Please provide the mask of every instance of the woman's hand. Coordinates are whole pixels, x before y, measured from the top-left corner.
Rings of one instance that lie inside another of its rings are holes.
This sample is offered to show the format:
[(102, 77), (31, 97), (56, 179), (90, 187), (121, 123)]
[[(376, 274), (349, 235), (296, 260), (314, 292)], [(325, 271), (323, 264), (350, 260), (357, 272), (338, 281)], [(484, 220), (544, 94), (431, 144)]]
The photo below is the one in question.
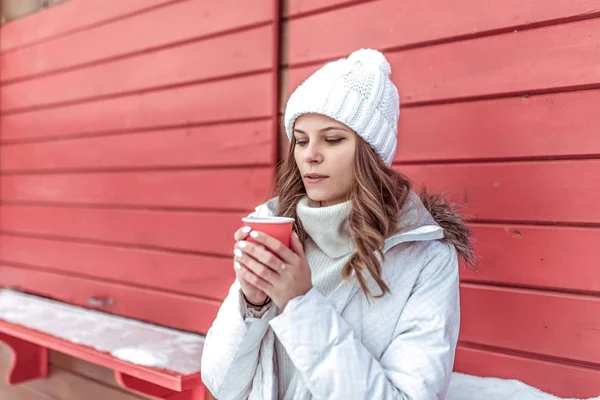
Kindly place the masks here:
[(262, 232), (252, 231), (250, 235), (256, 243), (252, 243), (241, 239), (236, 245), (236, 269), (239, 265), (238, 277), (265, 293), (282, 311), (291, 299), (306, 294), (312, 287), (311, 272), (305, 256), (303, 247), (296, 235), (293, 233), (291, 239), (291, 250), (276, 239)]
[[(262, 304), (266, 301), (267, 297), (266, 293), (255, 286), (251, 283), (244, 279), (243, 274), (240, 274), (240, 268), (238, 268), (239, 264), (238, 265), (234, 257), (234, 264), (236, 275), (241, 287), (242, 292), (248, 301), (254, 304)], [(246, 239), (252, 228), (246, 227), (242, 227), (236, 231), (234, 235), (234, 239), (238, 242)], [(234, 253), (236, 252), (234, 249)]]

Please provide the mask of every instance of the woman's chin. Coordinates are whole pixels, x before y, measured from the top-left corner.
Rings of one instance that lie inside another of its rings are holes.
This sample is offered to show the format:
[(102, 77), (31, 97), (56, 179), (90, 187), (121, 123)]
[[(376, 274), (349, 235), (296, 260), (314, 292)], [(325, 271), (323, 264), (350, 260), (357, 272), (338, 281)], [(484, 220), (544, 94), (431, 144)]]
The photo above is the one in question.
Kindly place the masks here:
[(307, 196), (312, 203), (315, 204), (331, 205), (343, 202), (344, 200), (339, 197), (340, 196), (335, 196), (330, 193), (320, 190), (307, 190)]
[(315, 202), (324, 202), (328, 201), (332, 198), (331, 197), (326, 191), (322, 190), (309, 189), (306, 192), (309, 199)]

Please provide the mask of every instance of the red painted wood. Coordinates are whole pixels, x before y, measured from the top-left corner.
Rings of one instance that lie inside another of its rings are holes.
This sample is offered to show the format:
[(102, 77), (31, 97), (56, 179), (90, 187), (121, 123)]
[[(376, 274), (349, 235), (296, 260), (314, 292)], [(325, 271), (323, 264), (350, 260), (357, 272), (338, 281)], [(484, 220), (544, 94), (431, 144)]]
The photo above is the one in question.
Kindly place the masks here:
[(251, 122), (172, 129), (128, 134), (39, 142), (0, 147), (0, 170), (4, 172), (81, 169), (173, 167), (235, 166), (270, 164), (270, 151), (273, 144), (272, 122), (268, 120)]
[[(400, 93), (402, 104), (469, 98), (481, 96), (516, 93), (600, 84), (600, 70), (596, 67), (600, 62), (600, 52), (595, 51), (600, 44), (600, 18), (567, 24), (434, 46), (386, 54), (393, 70), (392, 78)], [(291, 69), (289, 75), (289, 89), (294, 88), (320, 65)]]
[(455, 364), (455, 371), (487, 377), (496, 377), (504, 379), (516, 379), (562, 398), (590, 398), (600, 394), (600, 369), (596, 369), (531, 358), (523, 356), (504, 354), (485, 350), (475, 349), (459, 345), (456, 355)]
[(90, 347), (76, 344), (42, 332), (37, 331), (18, 325), (0, 319), (0, 333), (21, 339), (36, 345), (36, 346), (61, 352), (122, 373), (134, 375), (139, 379), (146, 380), (169, 389), (176, 391), (188, 390), (194, 387), (202, 385), (199, 374), (183, 375), (164, 370), (141, 366), (124, 361), (114, 357), (108, 353), (104, 353)]
[[(508, 285), (531, 286), (579, 291), (600, 292), (600, 277), (595, 264), (599, 231), (595, 229), (543, 227), (515, 225), (509, 226), (474, 224), (473, 228), (476, 239), (479, 262), (478, 272), (461, 268), (462, 281), (497, 283)], [(0, 239), (0, 258), (7, 260), (84, 274), (119, 280), (132, 276), (135, 283), (210, 296), (213, 292), (225, 290), (230, 281), (223, 279), (220, 285), (217, 281), (228, 276), (225, 272), (231, 272), (228, 260), (174, 254), (59, 242), (5, 236)], [(15, 207), (21, 211), (13, 215), (4, 211), (0, 215), (5, 229), (16, 230), (11, 220), (22, 221), (18, 216), (26, 216), (39, 225), (39, 233), (69, 235), (86, 238), (92, 230), (102, 236), (97, 239), (126, 241), (136, 245), (136, 237), (148, 236), (168, 240), (172, 234), (190, 240), (189, 250), (193, 249), (193, 241), (202, 243), (201, 251), (214, 251), (210, 245), (218, 246), (221, 255), (229, 256), (232, 244), (231, 234), (238, 226), (238, 217), (232, 217), (230, 228), (213, 231), (211, 227), (218, 225), (221, 219), (192, 221), (189, 216), (169, 213), (164, 213), (163, 223), (143, 219), (145, 213), (139, 213), (137, 219), (127, 218), (136, 212), (125, 211), (54, 208), (30, 208), (39, 212), (28, 213), (30, 207)], [(156, 269), (161, 278), (156, 280), (142, 273), (146, 269), (169, 265), (170, 259), (177, 268), (163, 274)], [(198, 266), (214, 268), (215, 287), (201, 280), (206, 272)], [(167, 221), (176, 217), (181, 218), (181, 225), (168, 225)], [(195, 227), (205, 225), (204, 230), (185, 231), (186, 226)], [(22, 230), (35, 232), (35, 225), (30, 225), (30, 230)], [(105, 265), (114, 264), (114, 268), (104, 269)], [(565, 268), (569, 269), (569, 274), (564, 274)], [(107, 222), (102, 226), (104, 217)]]
[[(450, 2), (439, 0), (412, 1), (380, 0), (290, 21), (289, 28), (289, 60), (291, 65), (345, 56), (357, 48), (370, 47), (386, 49), (419, 44), (446, 39), (471, 36), (499, 30), (511, 31), (517, 28), (560, 20), (566, 20), (599, 15), (599, 1), (569, 1), (553, 3), (551, 8), (545, 0), (509, 0), (489, 3), (476, 0), (461, 0)], [(507, 47), (492, 47), (488, 53), (502, 57), (513, 51), (524, 53), (531, 50), (520, 46), (518, 50)], [(476, 70), (481, 63), (493, 65), (491, 61), (470, 54), (465, 61)], [(571, 41), (569, 48), (582, 46), (570, 35), (563, 40)], [(431, 58), (436, 61), (433, 70), (439, 70), (441, 59)], [(317, 1), (297, 0), (301, 4), (313, 4)], [(452, 62), (461, 65), (461, 58), (457, 56)], [(432, 83), (418, 80), (415, 85)], [(540, 39), (539, 47), (549, 44)], [(527, 67), (518, 72), (528, 75)], [(503, 59), (503, 64), (511, 61)], [(521, 33), (514, 37), (523, 37)], [(415, 76), (409, 75), (406, 80)], [(557, 35), (553, 39), (560, 40)], [(588, 32), (595, 36), (592, 30)]]
[[(48, 297), (71, 304), (100, 310), (106, 312), (170, 327), (204, 334), (208, 331), (216, 315), (221, 302), (216, 300), (174, 294), (161, 291), (139, 288), (129, 285), (103, 282), (95, 280), (8, 266), (0, 264), (0, 286), (13, 287), (21, 290)], [(89, 298), (106, 300), (106, 305), (112, 301), (112, 305), (92, 306)]]
[(396, 167), (418, 183), (416, 187), (424, 183), (436, 190), (447, 190), (451, 199), (465, 206), (463, 213), (474, 220), (559, 222), (600, 224), (600, 193), (597, 189), (600, 181), (600, 160), (584, 160), (578, 161), (536, 162), (436, 165), (413, 165)]
[(600, 368), (600, 297), (493, 287), (462, 283), (461, 288), (461, 341), (486, 345), (593, 364)]
[(471, 269), (461, 268), (461, 281), (490, 283), (508, 285), (529, 286), (542, 288), (600, 293), (600, 274), (598, 270), (598, 261), (600, 257), (600, 229), (592, 228), (552, 227), (520, 225), (491, 225), (473, 224), (472, 228), (475, 235), (479, 264), (477, 273)]
[(62, 4), (4, 25), (0, 29), (0, 34), (3, 38), (0, 42), (0, 51), (3, 52), (61, 35), (111, 21), (116, 18), (121, 18), (153, 8), (157, 6), (172, 3), (180, 0), (132, 0), (124, 2), (99, 3), (93, 0), (79, 0), (75, 1), (69, 1)]
[(3, 72), (1, 78), (3, 82), (81, 65), (86, 63), (97, 62), (111, 58), (122, 57), (135, 52), (149, 51), (154, 48), (192, 39), (213, 35), (230, 30), (273, 21), (275, 3), (271, 0), (258, 0), (251, 3), (241, 3), (237, 0), (225, 0), (217, 2), (198, 0), (187, 0), (174, 3), (173, 5), (79, 32), (47, 42), (6, 53), (0, 57), (0, 67)]
[(272, 172), (270, 168), (255, 168), (251, 169), (226, 169), (187, 171), (133, 172), (5, 176), (0, 181), (0, 194), (3, 201), (28, 201), (52, 203), (119, 205), (147, 207), (176, 207), (203, 208), (225, 210), (233, 209), (242, 210), (250, 209), (268, 199), (272, 180)]
[(271, 69), (273, 52), (271, 46), (275, 32), (272, 25), (259, 28), (154, 51), (87, 67), (3, 86), (0, 90), (0, 102), (3, 112), (22, 108), (97, 97), (142, 90), (168, 85), (173, 85), (254, 71)]
[(193, 388), (185, 391), (174, 391), (130, 375), (119, 372), (115, 372), (115, 378), (119, 385), (130, 391), (157, 399), (174, 400), (205, 400), (206, 389), (200, 380), (199, 384)]
[(564, 157), (600, 155), (600, 120), (588, 117), (596, 112), (596, 105), (600, 100), (600, 90), (586, 91), (517, 98), (446, 104), (402, 109), (399, 121), (398, 146), (395, 162), (407, 162), (437, 160), (497, 159), (542, 157)]
[[(223, 258), (128, 248), (10, 236), (0, 235), (0, 260), (10, 264), (23, 264), (47, 269), (74, 276), (81, 276), (93, 279), (109, 280), (127, 284), (216, 299), (224, 299), (235, 277), (231, 257)], [(228, 240), (232, 252), (233, 246), (233, 239)]]
[(232, 250), (233, 234), (241, 225), (240, 218), (247, 215), (247, 212), (234, 213), (224, 212), (177, 212), (84, 208), (5, 205), (0, 207), (0, 226), (4, 231), (17, 232), (70, 239), (80, 239), (132, 245), (150, 246), (171, 249), (191, 250), (203, 253), (217, 254), (229, 256)]
[(238, 119), (271, 117), (273, 106), (272, 74), (266, 73), (252, 76), (149, 92), (111, 99), (94, 101), (68, 106), (2, 116), (1, 120), (2, 140), (27, 139), (99, 132), (117, 131), (161, 127), (172, 125), (184, 125)]
[(320, 12), (331, 8), (332, 7), (348, 7), (368, 1), (373, 1), (371, 0), (289, 0), (287, 3), (287, 15), (290, 17), (294, 17), (302, 14)]
[(34, 343), (31, 343), (21, 338), (8, 335), (0, 330), (0, 341), (8, 346), (12, 353), (12, 362), (6, 382), (10, 385), (20, 384), (34, 379), (45, 378), (48, 374), (48, 354), (47, 349)]

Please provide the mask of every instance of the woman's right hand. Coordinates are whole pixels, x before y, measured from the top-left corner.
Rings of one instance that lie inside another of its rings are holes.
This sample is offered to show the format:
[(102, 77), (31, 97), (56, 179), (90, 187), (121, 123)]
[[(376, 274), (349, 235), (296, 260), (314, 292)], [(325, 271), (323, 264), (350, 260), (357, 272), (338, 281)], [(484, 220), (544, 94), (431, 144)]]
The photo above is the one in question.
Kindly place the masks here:
[[(246, 298), (250, 303), (257, 304), (263, 304), (267, 300), (267, 296), (264, 292), (241, 277), (237, 268), (234, 268), (237, 278), (240, 283), (242, 291)], [(234, 237), (236, 243), (247, 238), (250, 231), (250, 227), (242, 227), (235, 232)]]

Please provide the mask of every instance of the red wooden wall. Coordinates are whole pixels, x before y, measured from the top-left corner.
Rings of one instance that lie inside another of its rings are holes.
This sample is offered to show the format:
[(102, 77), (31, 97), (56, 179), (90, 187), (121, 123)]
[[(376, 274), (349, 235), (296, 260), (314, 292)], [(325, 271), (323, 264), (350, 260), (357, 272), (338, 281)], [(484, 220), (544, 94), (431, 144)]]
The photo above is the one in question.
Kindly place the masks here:
[[(233, 233), (242, 214), (267, 197), (276, 156), (278, 6), (276, 1), (134, 0), (108, 3), (91, 0), (74, 0), (1, 27), (0, 34), (0, 286), (12, 286), (88, 307), (90, 297), (111, 298), (116, 304), (101, 310), (188, 330), (205, 333), (233, 277), (230, 254)], [(516, 378), (561, 396), (586, 397), (600, 395), (600, 273), (598, 268), (600, 228), (600, 120), (595, 116), (600, 94), (600, 0), (575, 0), (549, 3), (542, 0), (507, 0), (500, 2), (425, 0), (410, 3), (391, 0), (286, 0), (283, 7), (280, 113), (290, 90), (325, 61), (346, 55), (360, 46), (383, 49), (391, 61), (402, 104), (396, 167), (419, 182), (447, 190), (464, 208), (477, 237), (480, 265), (478, 273), (462, 270), (463, 325), (455, 370), (472, 374)], [(129, 399), (100, 368), (53, 353), (51, 380), (27, 384), (27, 388), (0, 388), (0, 394), (20, 399), (93, 397)], [(6, 354), (0, 356), (0, 365), (6, 365)]]
[(1, 78), (0, 285), (12, 286), (87, 307), (93, 299), (111, 299), (115, 304), (101, 310), (195, 332), (206, 332), (234, 276), (231, 261), (232, 236), (241, 216), (268, 197), (277, 150), (276, 134), (279, 9), (275, 0), (209, 2), (204, 0), (105, 2), (73, 0), (55, 8), (9, 24), (2, 28)]
[[(279, 6), (275, 0), (252, 1), (153, 0), (114, 2), (72, 0), (62, 5), (7, 24), (0, 30), (0, 286), (10, 286), (86, 307), (94, 307), (89, 300), (110, 298), (115, 304), (97, 309), (194, 332), (206, 333), (234, 276), (231, 261), (232, 235), (242, 215), (267, 198), (277, 153), (276, 133)], [(52, 352), (50, 378), (15, 387), (0, 386), (0, 397), (11, 399), (61, 398), (133, 399), (140, 398), (119, 388), (109, 370)], [(7, 368), (11, 359), (5, 348), (0, 355), (0, 365)]]
[(549, 2), (541, 0), (481, 2), (476, 0), (370, 1), (290, 1), (290, 17), (285, 27), (290, 42), (286, 57), (289, 91), (325, 61), (343, 56), (360, 47), (374, 47), (385, 51), (392, 65), (394, 82), (398, 85), (401, 97), (399, 149), (394, 166), (417, 182), (448, 190), (452, 198), (462, 204), (478, 240), (479, 272), (461, 271), (463, 323), (455, 370), (474, 374), (516, 378), (564, 397), (600, 396), (600, 191), (600, 120), (597, 116), (600, 92), (600, 1)]

